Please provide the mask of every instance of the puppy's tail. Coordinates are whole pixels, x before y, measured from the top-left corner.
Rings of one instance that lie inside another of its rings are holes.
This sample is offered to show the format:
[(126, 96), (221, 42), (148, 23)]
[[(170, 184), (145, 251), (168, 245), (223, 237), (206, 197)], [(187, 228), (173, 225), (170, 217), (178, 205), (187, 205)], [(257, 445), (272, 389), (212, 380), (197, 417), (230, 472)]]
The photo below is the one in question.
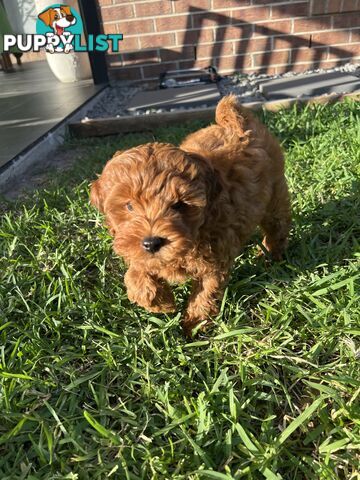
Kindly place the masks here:
[(229, 143), (233, 140), (249, 141), (251, 131), (253, 116), (250, 111), (239, 104), (235, 95), (231, 94), (222, 98), (218, 104), (216, 109), (215, 118), (217, 124), (225, 129), (226, 133), (226, 138)]

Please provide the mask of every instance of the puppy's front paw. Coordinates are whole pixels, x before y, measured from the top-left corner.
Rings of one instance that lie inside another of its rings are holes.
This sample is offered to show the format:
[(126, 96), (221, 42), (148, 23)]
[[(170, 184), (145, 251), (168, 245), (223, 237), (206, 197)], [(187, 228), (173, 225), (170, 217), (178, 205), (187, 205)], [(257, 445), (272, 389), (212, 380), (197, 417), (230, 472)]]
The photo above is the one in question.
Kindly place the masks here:
[(157, 313), (173, 313), (176, 311), (176, 307), (175, 303), (162, 303), (160, 304), (155, 304), (148, 306), (144, 306), (144, 308), (150, 312)]
[(206, 331), (207, 328), (213, 323), (210, 318), (200, 317), (192, 317), (186, 314), (183, 320), (182, 325), (183, 332), (186, 337), (191, 338), (197, 333)]
[(130, 301), (135, 303), (149, 311), (157, 313), (168, 313), (176, 310), (175, 300), (172, 292), (169, 286), (165, 282), (158, 279), (154, 279), (152, 276), (135, 273), (129, 269), (124, 278), (127, 289), (127, 294)]
[(133, 303), (135, 303), (144, 308), (149, 309), (152, 303), (154, 298), (155, 298), (156, 292), (155, 288), (147, 288), (144, 284), (141, 290), (135, 287), (127, 285), (127, 295), (129, 300)]
[(267, 263), (275, 262), (279, 262), (283, 260), (283, 255), (284, 249), (280, 249), (278, 250), (274, 249), (270, 250), (267, 245), (263, 242), (262, 247), (260, 246), (258, 247), (257, 256), (260, 258), (264, 258)]
[(169, 286), (165, 283), (161, 283), (157, 289), (156, 295), (148, 309), (152, 312), (159, 313), (170, 313), (176, 311), (176, 306), (174, 296)]

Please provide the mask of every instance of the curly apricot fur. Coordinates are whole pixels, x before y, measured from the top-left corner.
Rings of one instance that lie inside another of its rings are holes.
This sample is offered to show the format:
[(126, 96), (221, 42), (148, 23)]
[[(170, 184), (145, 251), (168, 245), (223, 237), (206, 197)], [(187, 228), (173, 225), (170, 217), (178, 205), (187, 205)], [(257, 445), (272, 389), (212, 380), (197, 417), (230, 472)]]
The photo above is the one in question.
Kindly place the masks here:
[[(178, 148), (170, 144), (150, 143), (117, 153), (106, 165), (101, 175), (91, 186), (91, 202), (105, 215), (107, 226), (114, 239), (114, 250), (130, 265), (125, 278), (129, 299), (150, 311), (167, 313), (176, 309), (174, 298), (169, 285), (192, 279), (193, 287), (183, 321), (184, 330), (188, 335), (199, 322), (207, 323), (218, 311), (218, 302), (223, 293), (233, 262), (258, 225), (262, 228), (265, 234), (263, 244), (276, 261), (280, 259), (286, 247), (291, 218), (289, 196), (285, 178), (283, 153), (278, 142), (261, 122), (248, 110), (238, 104), (235, 96), (227, 96), (220, 101), (216, 110), (216, 124), (189, 135)], [(155, 236), (165, 239), (164, 246), (153, 254), (145, 250), (142, 243), (144, 238)]]

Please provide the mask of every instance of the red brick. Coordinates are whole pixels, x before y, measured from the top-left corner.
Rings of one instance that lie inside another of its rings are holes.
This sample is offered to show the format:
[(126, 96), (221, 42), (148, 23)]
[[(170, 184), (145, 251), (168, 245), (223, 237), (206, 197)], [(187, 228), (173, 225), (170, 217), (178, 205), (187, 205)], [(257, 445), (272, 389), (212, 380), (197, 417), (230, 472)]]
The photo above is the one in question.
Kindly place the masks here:
[(185, 60), (194, 60), (195, 58), (195, 51), (193, 46), (185, 46), (181, 47), (175, 48), (171, 49), (161, 49), (160, 52), (160, 58), (162, 62), (174, 61)]
[[(223, 26), (231, 24), (231, 10), (229, 9), (221, 9), (223, 10), (211, 11), (203, 13), (201, 14), (199, 18), (202, 18), (208, 20), (208, 22), (207, 26)], [(195, 14), (194, 17), (192, 18), (195, 18)]]
[(327, 11), (327, 13), (338, 13), (342, 10), (341, 9), (342, 0), (328, 0)]
[(267, 7), (260, 7), (262, 6), (254, 8), (253, 7), (246, 9), (238, 10), (234, 10), (231, 12), (232, 20), (232, 24), (249, 23), (265, 20), (269, 19), (270, 13), (270, 9)]
[(116, 6), (102, 9), (101, 12), (103, 22), (111, 21), (124, 20), (131, 18), (134, 18), (134, 15), (133, 10), (131, 5), (125, 5), (121, 6)]
[(272, 18), (277, 19), (296, 16), (307, 16), (309, 9), (309, 2), (302, 2), (304, 3), (294, 4), (282, 5), (272, 8)]
[(344, 59), (337, 58), (339, 59), (335, 60), (328, 60), (325, 58), (326, 59), (321, 59), (321, 61), (317, 63), (316, 62), (316, 67), (319, 68), (329, 68), (328, 64), (330, 63), (328, 62), (333, 62), (333, 66), (339, 66)]
[(356, 4), (356, 0), (343, 0), (342, 11), (343, 12), (347, 12), (358, 11), (359, 7), (360, 9), (360, 4), (359, 0), (358, 0)]
[(131, 37), (125, 36), (123, 39), (123, 40), (120, 45), (120, 48), (122, 52), (131, 51), (137, 51), (139, 48), (139, 44), (138, 37)]
[(324, 68), (322, 69), (331, 68), (337, 66), (338, 66), (342, 63), (347, 63), (340, 59), (335, 61), (323, 60), (324, 59), (310, 63), (299, 64), (306, 68), (306, 70), (317, 68)]
[(253, 26), (245, 24), (246, 25), (240, 25), (236, 27), (234, 26), (217, 28), (215, 32), (215, 41), (225, 41), (234, 39), (235, 40), (240, 40), (246, 38), (251, 38), (253, 30)]
[(122, 58), (123, 65), (130, 65), (149, 63), (158, 63), (159, 59), (158, 50), (140, 50), (135, 52), (123, 53)]
[(350, 35), (349, 31), (333, 31), (329, 32), (321, 32), (313, 34), (312, 35), (312, 43), (318, 43), (330, 45), (334, 45), (342, 43), (346, 43), (349, 41), (349, 37)]
[(308, 63), (302, 64), (298, 63), (300, 64), (292, 64), (291, 69), (291, 71), (299, 73), (301, 72), (305, 72), (308, 70), (314, 68), (313, 63)]
[(269, 50), (272, 50), (272, 41), (271, 37), (258, 38), (243, 40), (239, 42), (235, 42), (234, 46), (235, 48), (235, 54), (246, 54), (252, 52), (261, 52)]
[(250, 0), (213, 0), (213, 9), (219, 9), (234, 8), (251, 5), (250, 4)]
[(192, 44), (190, 45), (196, 44), (198, 45), (203, 43), (212, 42), (214, 38), (213, 29), (198, 29), (196, 30), (188, 30), (181, 32), (176, 32), (177, 41), (177, 45), (185, 45)]
[(360, 29), (356, 29), (358, 30), (352, 30), (351, 33), (351, 42), (354, 43), (360, 42)]
[(111, 0), (98, 0), (98, 4), (101, 6), (105, 6), (112, 5), (113, 3), (113, 1)]
[(112, 24), (104, 23), (103, 26), (103, 30), (105, 34), (116, 34), (117, 32), (117, 28), (116, 24), (110, 23)]
[(143, 79), (142, 73), (140, 67), (121, 67), (119, 68), (113, 68), (115, 69), (110, 68), (109, 72), (110, 78), (114, 79), (123, 80), (135, 80), (142, 81)]
[(329, 47), (329, 54), (328, 59), (331, 60), (338, 58), (349, 58), (356, 57), (360, 56), (360, 45), (352, 44), (348, 44), (340, 47), (332, 46)]
[(224, 57), (220, 57), (215, 60), (215, 64), (220, 72), (227, 70), (233, 71), (237, 70), (241, 70), (244, 68), (252, 67), (252, 63), (251, 56), (237, 55), (238, 56)]
[(262, 54), (255, 54), (253, 55), (254, 61), (254, 65), (257, 66), (264, 66), (276, 64), (285, 64), (289, 63), (290, 51), (275, 51), (273, 52), (266, 52)]
[(209, 12), (204, 13), (200, 14), (194, 14), (192, 18), (193, 18), (193, 28), (199, 28), (214, 27), (227, 25), (231, 23), (231, 18), (228, 11), (225, 15), (219, 12)]
[(144, 78), (158, 78), (160, 74), (170, 70), (174, 70), (177, 69), (177, 63), (162, 63), (160, 64), (142, 67)]
[(343, 63), (346, 63), (346, 61), (340, 60), (334, 61), (322, 60), (320, 61), (313, 62), (299, 63), (293, 64), (291, 68), (291, 71), (301, 73), (301, 72), (305, 72), (309, 70), (313, 70), (315, 68), (324, 68), (324, 69), (333, 67), (338, 66)]
[(258, 24), (254, 24), (254, 31), (256, 36), (261, 35), (275, 35), (283, 33), (292, 33), (292, 24), (290, 20), (281, 20), (279, 21), (268, 22), (262, 25)]
[(164, 17), (160, 17), (155, 19), (156, 25), (156, 30), (160, 32), (165, 31), (184, 30), (191, 27), (191, 18), (187, 15), (177, 15), (179, 16)]
[(274, 37), (274, 50), (277, 50), (289, 48), (304, 47), (308, 47), (309, 45), (309, 35), (305, 38), (304, 38), (300, 36), (288, 35), (289, 36)]
[(145, 20), (137, 20), (129, 22), (124, 21), (118, 22), (118, 29), (119, 33), (126, 35), (135, 35), (139, 32), (144, 33), (150, 33), (154, 31), (154, 28), (152, 19), (147, 19)]
[(334, 28), (349, 28), (360, 27), (360, 15), (342, 14), (343, 15), (338, 15), (334, 16)]
[(285, 64), (287, 65), (282, 65), (275, 67), (275, 74), (277, 75), (285, 73), (293, 70), (291, 64)]
[(252, 3), (254, 5), (262, 5), (271, 4), (280, 3), (280, 2), (284, 3), (284, 0), (253, 0)]
[(209, 10), (211, 7), (211, 1), (209, 0), (177, 0), (173, 2), (175, 11), (175, 13), (183, 13), (205, 10)]
[(198, 59), (211, 58), (222, 56), (232, 55), (234, 53), (233, 46), (233, 42), (225, 42), (223, 43), (215, 43), (207, 45), (199, 45), (196, 49), (196, 56)]
[(170, 47), (175, 45), (175, 34), (173, 33), (167, 33), (163, 34), (159, 34), (143, 36), (139, 36), (140, 44), (140, 48), (144, 48), (165, 47)]
[(199, 60), (189, 61), (180, 61), (179, 64), (179, 68), (182, 69), (188, 69), (195, 68), (204, 69), (208, 67), (211, 62), (209, 59), (197, 59)]
[(327, 30), (332, 28), (331, 23), (331, 16), (325, 16), (321, 17), (317, 17), (316, 20), (298, 19), (300, 20), (294, 19), (294, 32), (316, 32), (320, 30)]
[(321, 58), (326, 59), (328, 54), (327, 47), (322, 47), (320, 48), (304, 48), (292, 49), (290, 53), (291, 54), (291, 58), (290, 62), (294, 64), (297, 63), (311, 62), (317, 59)]
[(134, 1), (136, 16), (137, 18), (149, 16), (153, 17), (158, 15), (167, 14), (171, 13), (171, 3), (168, 1), (155, 1), (148, 3), (135, 3)]
[(338, 66), (342, 64), (343, 63), (345, 63), (349, 60), (345, 59), (340, 59), (340, 58), (336, 60), (321, 60), (317, 65), (318, 68), (330, 68), (333, 66)]
[(265, 66), (267, 67), (249, 69), (245, 69), (244, 72), (245, 73), (250, 73), (254, 72), (258, 74), (276, 75), (276, 69), (280, 67), (273, 67)]
[(318, 1), (313, 1), (312, 6), (312, 15), (322, 15), (326, 13), (326, 0), (316, 0)]
[(348, 62), (348, 60), (346, 59), (339, 59), (335, 61), (323, 61), (320, 63), (320, 67), (325, 69), (326, 68), (332, 68), (336, 66), (339, 66), (343, 64)]

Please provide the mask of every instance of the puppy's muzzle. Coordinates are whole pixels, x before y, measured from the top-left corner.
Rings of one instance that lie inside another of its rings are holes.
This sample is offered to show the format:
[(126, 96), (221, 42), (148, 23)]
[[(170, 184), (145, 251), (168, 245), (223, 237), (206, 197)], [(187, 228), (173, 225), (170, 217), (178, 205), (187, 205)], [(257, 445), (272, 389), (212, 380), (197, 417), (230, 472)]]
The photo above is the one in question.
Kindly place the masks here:
[(165, 245), (166, 239), (159, 237), (145, 237), (142, 243), (143, 247), (147, 252), (151, 253), (155, 253), (158, 251)]

